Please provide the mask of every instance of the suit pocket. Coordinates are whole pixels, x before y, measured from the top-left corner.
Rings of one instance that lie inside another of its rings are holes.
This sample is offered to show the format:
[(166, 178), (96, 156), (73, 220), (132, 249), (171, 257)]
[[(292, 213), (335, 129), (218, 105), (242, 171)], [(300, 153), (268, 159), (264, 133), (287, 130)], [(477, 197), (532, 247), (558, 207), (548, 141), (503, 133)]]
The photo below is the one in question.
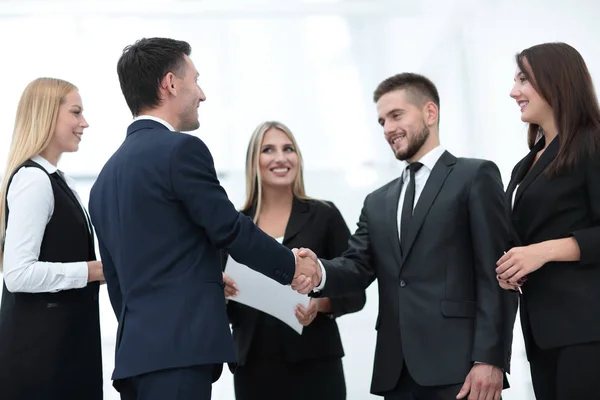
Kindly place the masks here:
[(448, 317), (461, 318), (474, 318), (476, 310), (476, 302), (464, 301), (442, 300), (441, 303), (441, 312), (444, 316)]

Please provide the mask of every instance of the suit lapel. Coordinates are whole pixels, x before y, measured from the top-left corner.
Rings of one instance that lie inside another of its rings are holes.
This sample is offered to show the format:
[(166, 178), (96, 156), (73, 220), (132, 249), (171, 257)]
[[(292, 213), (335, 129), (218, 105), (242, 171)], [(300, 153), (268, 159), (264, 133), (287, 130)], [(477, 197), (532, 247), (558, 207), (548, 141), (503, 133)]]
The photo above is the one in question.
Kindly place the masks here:
[(507, 216), (512, 216), (512, 202), (513, 194), (515, 190), (517, 185), (523, 178), (527, 172), (535, 155), (535, 152), (531, 151), (525, 158), (520, 161), (516, 171), (510, 182), (506, 190), (505, 195), (505, 212)]
[(308, 202), (299, 199), (294, 196), (290, 217), (287, 224), (284, 236), (283, 244), (287, 244), (291, 240), (298, 234), (309, 220), (312, 213), (311, 211), (312, 209)]
[(513, 217), (512, 212), (513, 208), (512, 204), (513, 194), (517, 184), (520, 182), (527, 171), (528, 167), (524, 165), (531, 165), (531, 160), (527, 159), (531, 157), (531, 152), (520, 162), (514, 175), (509, 183), (504, 196), (504, 209), (506, 221), (507, 221), (510, 235), (515, 245), (520, 247), (521, 241), (513, 222)]
[[(537, 153), (543, 146), (543, 137), (531, 150), (529, 154), (519, 162), (516, 171), (510, 181), (505, 193), (504, 202), (504, 208), (506, 220), (508, 221), (509, 230), (512, 238), (515, 245), (520, 246), (521, 241), (513, 222), (513, 195), (519, 182), (521, 182), (527, 173)], [(515, 205), (516, 203), (516, 197), (515, 199)]]
[(435, 165), (416, 204), (407, 237), (401, 239), (402, 243), (403, 257), (400, 266), (401, 269), (407, 257), (421, 227), (427, 215), (447, 177), (452, 170), (453, 166), (456, 162), (456, 158), (448, 152), (446, 150)]
[(559, 147), (559, 140), (557, 135), (548, 146), (533, 167), (529, 170), (537, 153), (542, 149), (545, 144), (544, 138), (540, 139), (526, 158), (527, 162), (523, 162), (520, 173), (525, 175), (517, 190), (513, 207), (513, 210), (517, 205), (524, 192), (531, 184), (547, 167), (555, 158), (558, 153)]
[(399, 178), (390, 184), (386, 196), (386, 208), (385, 212), (386, 218), (389, 221), (388, 226), (388, 236), (391, 242), (392, 252), (396, 261), (396, 265), (401, 265), (402, 261), (402, 257), (400, 249), (400, 244), (398, 228), (398, 211), (400, 194), (403, 184), (403, 178)]

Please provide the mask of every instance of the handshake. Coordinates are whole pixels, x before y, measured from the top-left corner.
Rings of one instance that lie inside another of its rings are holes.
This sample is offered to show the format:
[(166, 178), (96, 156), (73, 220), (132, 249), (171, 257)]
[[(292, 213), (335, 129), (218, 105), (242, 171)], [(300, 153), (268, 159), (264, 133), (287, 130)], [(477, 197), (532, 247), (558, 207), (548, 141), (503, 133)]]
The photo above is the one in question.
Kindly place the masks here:
[(322, 271), (316, 255), (312, 250), (304, 248), (297, 249), (295, 248), (292, 250), (296, 258), (296, 267), (294, 277), (291, 285), (292, 289), (302, 294), (307, 294), (313, 290), (316, 287), (321, 284), (322, 276)]
[[(294, 277), (291, 285), (292, 289), (302, 294), (308, 294), (317, 286), (321, 284), (322, 276), (322, 271), (316, 255), (312, 250), (304, 248), (297, 249), (295, 248), (291, 250), (294, 254), (296, 259), (296, 267)], [(235, 297), (238, 293), (237, 285), (229, 276), (223, 273), (223, 278), (225, 285), (225, 297)]]

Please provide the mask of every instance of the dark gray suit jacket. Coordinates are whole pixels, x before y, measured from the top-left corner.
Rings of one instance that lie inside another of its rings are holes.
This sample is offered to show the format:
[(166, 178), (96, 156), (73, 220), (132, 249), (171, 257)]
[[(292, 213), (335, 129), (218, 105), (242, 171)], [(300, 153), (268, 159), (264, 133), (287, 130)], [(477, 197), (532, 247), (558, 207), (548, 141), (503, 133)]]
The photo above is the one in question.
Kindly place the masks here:
[(402, 185), (401, 179), (397, 179), (368, 195), (364, 203), (357, 229), (349, 242), (349, 248), (342, 256), (329, 261), (322, 260), (327, 273), (323, 296), (334, 296), (367, 288), (377, 277), (379, 292), (379, 313), (376, 324), (377, 340), (371, 393), (381, 394), (394, 388), (405, 363), (416, 382), (423, 386), (436, 386), (462, 383), (474, 362), (488, 363), (509, 371), (510, 351), (517, 300), (515, 294), (502, 290), (496, 279), (495, 264), (506, 248), (508, 234), (503, 211), (503, 187), (499, 170), (493, 162), (483, 160), (459, 158), (445, 151), (434, 167), (415, 207), (411, 229), (404, 241), (401, 252), (397, 225), (398, 203)]

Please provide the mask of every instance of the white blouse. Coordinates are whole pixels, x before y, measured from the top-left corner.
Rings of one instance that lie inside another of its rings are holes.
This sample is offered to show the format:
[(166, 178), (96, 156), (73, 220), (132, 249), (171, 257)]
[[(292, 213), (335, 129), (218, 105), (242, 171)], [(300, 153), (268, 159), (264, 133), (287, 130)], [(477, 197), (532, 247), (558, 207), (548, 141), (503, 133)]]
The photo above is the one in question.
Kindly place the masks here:
[[(9, 210), (8, 221), (6, 232), (3, 265), (4, 280), (8, 290), (12, 292), (26, 292), (30, 293), (51, 292), (86, 287), (88, 278), (88, 267), (86, 261), (65, 263), (55, 262), (43, 262), (38, 260), (41, 246), (46, 227), (52, 217), (54, 209), (54, 195), (49, 177), (37, 167), (23, 167), (14, 176), (7, 194), (7, 202)], [(37, 154), (31, 160), (39, 164), (50, 174), (56, 172), (58, 168)], [(65, 180), (77, 198), (84, 213), (84, 207), (74, 187), (74, 182), (60, 171), (57, 171)]]

